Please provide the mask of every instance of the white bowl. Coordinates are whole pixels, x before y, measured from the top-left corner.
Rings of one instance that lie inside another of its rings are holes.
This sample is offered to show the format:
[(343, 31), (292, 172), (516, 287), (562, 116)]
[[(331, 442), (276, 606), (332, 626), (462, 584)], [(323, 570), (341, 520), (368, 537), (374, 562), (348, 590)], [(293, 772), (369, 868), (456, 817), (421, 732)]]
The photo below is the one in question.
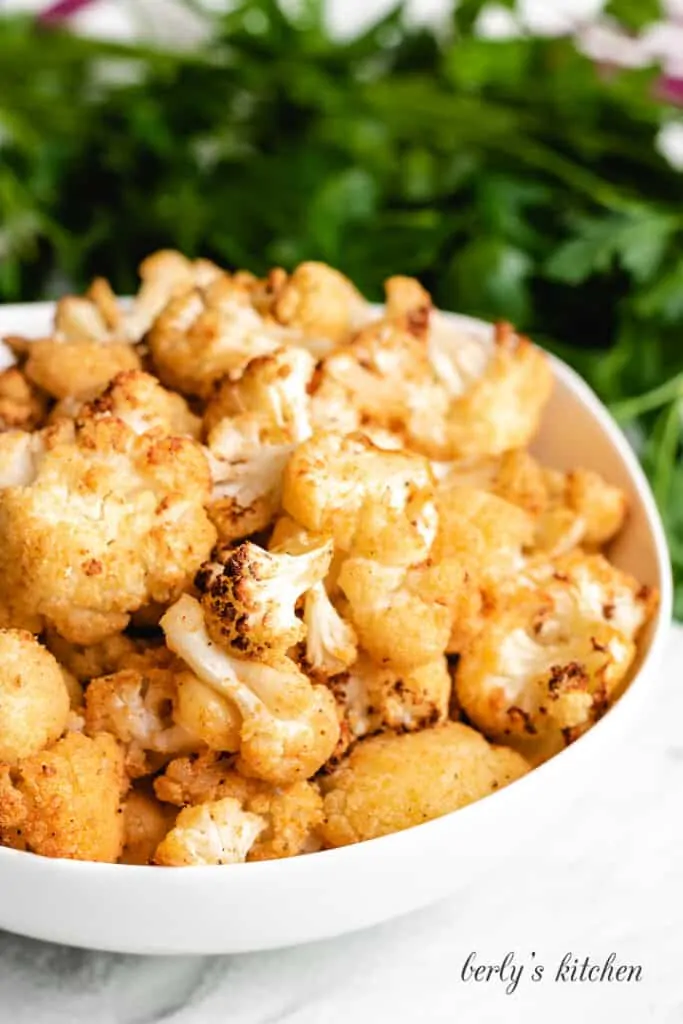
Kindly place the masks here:
[[(129, 953), (160, 954), (245, 952), (297, 944), (356, 930), (424, 906), (457, 890), (485, 884), (485, 874), (493, 865), (514, 862), (515, 857), (541, 853), (556, 854), (553, 823), (565, 815), (579, 788), (590, 801), (591, 779), (604, 767), (611, 743), (624, 738), (644, 700), (656, 700), (657, 673), (671, 617), (672, 591), (669, 556), (661, 522), (648, 484), (629, 445), (594, 393), (570, 368), (554, 358), (556, 386), (534, 449), (546, 462), (562, 470), (579, 465), (599, 471), (627, 492), (632, 509), (626, 526), (611, 553), (616, 564), (661, 591), (660, 610), (643, 637), (638, 665), (626, 693), (600, 723), (567, 750), (513, 785), (469, 807), (423, 825), (359, 845), (288, 860), (219, 867), (165, 869), (53, 860), (0, 848), (0, 928), (37, 938), (85, 947)], [(40, 335), (50, 329), (50, 304), (0, 307), (0, 334)], [(480, 322), (454, 316), (455, 323), (479, 333), (491, 330)]]

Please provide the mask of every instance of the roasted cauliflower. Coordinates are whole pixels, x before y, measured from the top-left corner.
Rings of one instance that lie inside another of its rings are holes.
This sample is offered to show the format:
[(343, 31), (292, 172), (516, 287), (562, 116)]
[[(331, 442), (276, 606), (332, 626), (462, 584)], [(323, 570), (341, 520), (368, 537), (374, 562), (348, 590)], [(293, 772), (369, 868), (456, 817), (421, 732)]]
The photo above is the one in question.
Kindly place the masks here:
[(328, 542), (299, 555), (277, 554), (266, 550), (250, 542), (245, 542), (228, 553), (224, 564), (210, 562), (202, 566), (195, 581), (201, 593), (201, 601), (209, 634), (219, 643), (239, 654), (257, 659), (285, 653), (305, 635), (306, 625), (295, 613), (297, 602), (302, 595), (324, 579), (332, 558), (332, 544)]
[(257, 276), (163, 249), (141, 263), (138, 295), (120, 303), (105, 279), (57, 303), (49, 338), (7, 338), (17, 362), (0, 377), (0, 844), (44, 855), (162, 866), (219, 865), (291, 857), (381, 836), (447, 814), (504, 786), (581, 736), (617, 700), (628, 682), (642, 631), (657, 610), (658, 594), (611, 564), (601, 553), (619, 533), (628, 512), (625, 492), (590, 469), (544, 466), (530, 446), (552, 388), (552, 362), (507, 323), (490, 330), (439, 313), (420, 281), (399, 275), (385, 281), (386, 307), (378, 313), (340, 272), (315, 261)]
[(18, 616), (39, 618), (73, 643), (95, 643), (122, 630), (134, 611), (153, 601), (169, 603), (185, 588), (209, 553), (216, 535), (203, 506), (210, 492), (209, 467), (200, 447), (189, 438), (152, 433), (139, 435), (115, 416), (91, 410), (75, 423), (63, 421), (34, 435), (2, 434), (0, 444), (13, 442), (0, 487), (0, 531), (4, 539), (0, 555), (0, 601), (13, 605)]
[(121, 811), (121, 796), (126, 787), (122, 753), (113, 737), (103, 733), (91, 739), (78, 732), (70, 732), (47, 750), (22, 758), (15, 766), (0, 765), (0, 843), (46, 856), (82, 860), (115, 862), (121, 853), (123, 838), (123, 815)]
[(238, 800), (227, 797), (221, 800), (184, 808), (178, 815), (174, 826), (157, 847), (154, 857), (155, 863), (162, 866), (199, 866), (232, 864), (244, 862), (256, 839), (266, 826), (265, 820), (255, 814), (242, 810)]
[(309, 782), (301, 781), (282, 786), (275, 786), (257, 779), (244, 777), (235, 770), (233, 759), (214, 754), (176, 759), (169, 764), (164, 773), (155, 780), (154, 788), (159, 799), (181, 806), (211, 802), (227, 797), (237, 799), (245, 810), (259, 815), (265, 821), (265, 828), (249, 852), (247, 860), (279, 859), (311, 851), (318, 845), (317, 829), (322, 819), (322, 799), (316, 786)]
[(299, 445), (289, 461), (284, 474), (283, 507), (288, 514), (311, 532), (332, 536), (336, 546), (346, 551), (390, 565), (408, 565), (420, 562), (428, 555), (436, 533), (437, 523), (433, 477), (427, 460), (407, 452), (379, 449), (363, 436), (320, 433)]
[(238, 763), (246, 773), (279, 785), (310, 777), (326, 762), (339, 740), (339, 721), (334, 697), (325, 686), (313, 685), (288, 657), (275, 657), (268, 663), (234, 657), (211, 638), (207, 631), (200, 603), (186, 594), (166, 612), (162, 622), (168, 645), (201, 680), (234, 703), (242, 717)]
[(374, 838), (414, 826), (456, 810), (484, 797), (527, 773), (528, 765), (522, 756), (508, 748), (491, 746), (476, 730), (457, 722), (448, 722), (433, 728), (414, 733), (381, 735), (362, 740), (356, 744), (346, 760), (321, 782), (324, 795), (324, 818), (320, 830), (324, 842), (329, 846), (338, 847)]
[(19, 630), (0, 629), (0, 762), (15, 766), (21, 759), (37, 753), (60, 736), (66, 727), (70, 705), (69, 693), (63, 673), (53, 655), (36, 641), (31, 633)]
[(470, 720), (489, 737), (512, 742), (537, 760), (545, 758), (581, 734), (603, 715), (617, 694), (636, 655), (635, 636), (653, 610), (652, 595), (599, 556), (571, 556), (532, 574), (530, 582), (513, 591), (508, 600), (460, 655), (456, 675), (457, 699)]
[(0, 431), (15, 429), (31, 431), (41, 425), (46, 415), (47, 407), (47, 398), (26, 376), (18, 367), (12, 366), (0, 372)]

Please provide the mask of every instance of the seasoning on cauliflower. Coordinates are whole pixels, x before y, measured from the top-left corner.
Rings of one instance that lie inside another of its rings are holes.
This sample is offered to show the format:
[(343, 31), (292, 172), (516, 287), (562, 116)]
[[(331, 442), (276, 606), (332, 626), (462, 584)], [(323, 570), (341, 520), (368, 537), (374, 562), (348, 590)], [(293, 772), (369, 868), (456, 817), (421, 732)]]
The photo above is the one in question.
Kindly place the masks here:
[(352, 626), (339, 613), (330, 600), (324, 582), (318, 582), (308, 590), (305, 597), (303, 618), (306, 629), (305, 646), (306, 662), (315, 672), (327, 675), (335, 675), (347, 668), (356, 660), (358, 645), (357, 636)]
[(208, 398), (215, 383), (226, 375), (239, 376), (254, 357), (271, 353), (287, 342), (286, 335), (278, 325), (267, 323), (252, 306), (248, 289), (239, 281), (224, 273), (205, 288), (194, 288), (172, 299), (156, 319), (149, 332), (147, 339), (156, 371), (165, 385), (187, 394)]
[(448, 467), (441, 485), (447, 489), (454, 486), (471, 485), (491, 491), (507, 501), (525, 510), (534, 520), (533, 548), (554, 557), (566, 553), (576, 546), (592, 549), (604, 546), (621, 530), (627, 513), (627, 499), (622, 489), (608, 483), (597, 473), (581, 468), (565, 473), (542, 466), (527, 450), (515, 449), (498, 456), (455, 463)]
[(284, 468), (296, 444), (310, 435), (307, 385), (313, 370), (313, 362), (308, 353), (297, 349), (279, 349), (271, 355), (253, 359), (237, 382), (226, 379), (210, 402), (205, 415), (205, 426), (209, 429), (207, 454), (211, 465), (213, 489), (208, 511), (222, 541), (233, 541), (266, 528), (280, 509)]
[(271, 655), (284, 653), (305, 636), (306, 626), (295, 612), (297, 602), (302, 595), (326, 576), (333, 552), (331, 541), (299, 555), (278, 554), (269, 552), (250, 542), (245, 542), (227, 554), (226, 564), (206, 563), (197, 575), (196, 584), (202, 594), (201, 601), (209, 633), (218, 643), (244, 656), (267, 659)]
[(244, 863), (251, 848), (267, 824), (260, 816), (242, 810), (239, 801), (229, 797), (217, 801), (184, 808), (178, 815), (175, 825), (158, 846), (154, 858), (155, 863), (162, 866), (199, 866)]
[(358, 659), (349, 669), (330, 680), (330, 685), (343, 711), (349, 742), (385, 729), (402, 732), (415, 731), (444, 721), (448, 718), (452, 687), (452, 682), (446, 658), (442, 656), (432, 661), (402, 673), (375, 664), (367, 655), (361, 654)]
[(238, 425), (243, 415), (257, 417), (261, 443), (301, 442), (311, 434), (308, 410), (308, 388), (316, 363), (306, 350), (290, 347), (277, 349), (273, 353), (253, 358), (237, 380), (227, 377), (219, 385), (208, 403), (204, 418), (205, 429), (209, 432), (226, 417), (236, 418)]
[(166, 612), (161, 624), (169, 646), (199, 678), (236, 705), (242, 717), (241, 739), (238, 765), (245, 773), (278, 784), (284, 784), (312, 776), (332, 754), (339, 737), (339, 722), (334, 698), (326, 687), (313, 685), (288, 657), (279, 657), (268, 664), (233, 657), (212, 640), (205, 626), (201, 604), (186, 594)]
[(177, 683), (185, 669), (164, 647), (129, 658), (127, 666), (113, 674), (91, 680), (85, 694), (85, 729), (91, 736), (106, 731), (118, 739), (126, 753), (126, 770), (131, 778), (142, 776), (156, 770), (172, 756), (197, 750), (201, 745), (197, 737), (175, 721), (173, 711), (177, 696)]
[(377, 663), (403, 672), (439, 658), (447, 649), (456, 613), (470, 587), (466, 571), (459, 560), (451, 559), (438, 563), (426, 562), (411, 568), (388, 566), (361, 557), (348, 559), (343, 563), (337, 582), (348, 600), (350, 616), (361, 645)]
[(0, 492), (0, 532), (4, 539), (0, 555), (0, 603), (12, 604), (19, 615), (39, 617), (72, 643), (95, 643), (119, 632), (127, 625), (130, 613), (151, 602), (169, 603), (183, 590), (208, 555), (215, 541), (215, 531), (203, 509), (210, 490), (209, 468), (200, 447), (189, 438), (149, 434), (137, 435), (119, 419), (91, 411), (74, 423), (65, 420), (34, 435), (0, 435), (0, 445), (10, 439), (15, 447), (10, 459), (11, 479)]
[(179, 758), (170, 763), (163, 774), (155, 780), (154, 788), (159, 798), (180, 806), (211, 802), (227, 797), (237, 799), (245, 810), (259, 815), (267, 824), (246, 858), (251, 861), (289, 857), (311, 851), (316, 845), (316, 831), (322, 819), (322, 799), (316, 786), (307, 781), (298, 781), (288, 785), (275, 787), (258, 779), (244, 777), (235, 770), (232, 759), (210, 754), (192, 758)]
[(53, 630), (47, 630), (44, 639), (45, 643), (62, 667), (69, 671), (79, 682), (86, 683), (94, 678), (112, 674), (124, 667), (127, 660), (144, 650), (146, 644), (123, 633), (111, 636), (97, 644), (89, 645), (73, 644), (65, 640)]
[(552, 371), (547, 357), (526, 338), (518, 336), (510, 324), (497, 324), (492, 346), (451, 327), (447, 321), (436, 316), (431, 329), (428, 347), (431, 362), (450, 399), (442, 439), (438, 441), (415, 438), (416, 446), (433, 458), (442, 460), (488, 455), (527, 445), (537, 432), (541, 416), (552, 390)]
[(155, 796), (152, 790), (143, 783), (136, 785), (128, 794), (123, 808), (124, 824), (124, 835), (122, 852), (119, 859), (122, 864), (145, 865), (151, 863), (157, 848), (173, 826), (178, 811), (166, 804), (161, 803)]
[(19, 429), (30, 431), (36, 429), (45, 418), (47, 407), (46, 396), (28, 380), (25, 374), (16, 366), (11, 366), (0, 373), (0, 431)]
[(362, 740), (355, 745), (347, 759), (331, 774), (321, 780), (324, 797), (324, 819), (320, 830), (325, 844), (336, 847), (371, 839), (414, 826), (461, 808), (512, 782), (527, 772), (529, 766), (521, 755), (504, 747), (491, 746), (479, 733), (461, 723), (447, 722), (434, 728), (401, 735), (385, 734)]
[(276, 270), (271, 276), (271, 296), (268, 312), (278, 323), (297, 330), (306, 338), (317, 344), (316, 354), (320, 355), (332, 343), (339, 343), (346, 340), (357, 322), (365, 313), (366, 303), (352, 283), (338, 271), (323, 263), (310, 261), (301, 263), (290, 276)]
[(418, 563), (428, 555), (436, 532), (437, 516), (434, 501), (434, 482), (427, 460), (407, 452), (381, 450), (361, 435), (317, 434), (297, 447), (286, 467), (283, 486), (283, 506), (288, 514), (311, 532), (332, 536), (337, 547), (388, 564), (401, 565)]
[(155, 432), (167, 435), (198, 438), (201, 430), (201, 420), (191, 412), (182, 396), (164, 389), (155, 377), (141, 371), (133, 370), (117, 374), (99, 396), (79, 410), (77, 414), (78, 418), (87, 417), (112, 416), (123, 422), (137, 435)]
[(490, 617), (482, 631), (461, 654), (455, 679), (458, 701), (470, 720), (491, 738), (505, 738), (540, 761), (580, 735), (603, 715), (615, 698), (635, 656), (635, 635), (654, 609), (649, 592), (640, 592), (637, 584), (599, 556), (568, 556), (514, 592), (502, 609)]
[(139, 267), (141, 286), (130, 310), (124, 314), (125, 334), (132, 342), (139, 342), (150, 328), (156, 318), (171, 299), (195, 287), (202, 288), (208, 286), (224, 273), (210, 261), (203, 259), (190, 260), (175, 250), (159, 250), (146, 258)]
[(44, 856), (83, 860), (115, 862), (121, 853), (123, 837), (123, 818), (120, 803), (126, 785), (122, 753), (113, 737), (105, 734), (90, 738), (78, 732), (69, 732), (65, 737), (46, 750), (23, 759), (15, 766), (0, 765), (0, 844), (30, 851)]
[(66, 727), (70, 706), (69, 692), (60, 666), (50, 652), (36, 641), (31, 633), (12, 629), (0, 629), (0, 761), (14, 766), (23, 758), (36, 754), (49, 744), (58, 739)]
[(31, 382), (56, 399), (64, 399), (68, 397), (87, 398), (98, 392), (119, 372), (140, 368), (140, 359), (135, 349), (123, 332), (116, 301), (106, 282), (100, 280), (95, 282), (86, 296), (66, 296), (57, 303), (53, 336), (28, 342), (23, 338), (8, 338), (7, 342), (19, 358), (25, 358), (24, 372)]

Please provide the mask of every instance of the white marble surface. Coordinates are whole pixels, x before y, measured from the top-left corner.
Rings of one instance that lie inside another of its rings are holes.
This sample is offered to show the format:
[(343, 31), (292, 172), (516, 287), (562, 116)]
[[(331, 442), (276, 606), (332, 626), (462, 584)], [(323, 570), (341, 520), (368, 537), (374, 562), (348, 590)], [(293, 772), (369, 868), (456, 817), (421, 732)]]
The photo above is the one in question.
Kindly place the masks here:
[[(0, 1024), (259, 1024), (456, 1024), (505, 1024), (522, 1020), (527, 1024), (595, 1024), (612, 1021), (622, 1024), (680, 1024), (683, 1020), (683, 729), (683, 629), (673, 632), (662, 683), (643, 721), (592, 780), (583, 781), (563, 825), (564, 856), (551, 860), (529, 854), (522, 860), (505, 858), (505, 836), (485, 867), (484, 884), (437, 906), (361, 934), (296, 949), (237, 957), (137, 958), (65, 949), (0, 933)], [(619, 962), (642, 965), (641, 983), (557, 983), (550, 978), (566, 952), (597, 961), (615, 951)], [(512, 950), (518, 964), (544, 963), (545, 980), (532, 984), (528, 965), (514, 993), (506, 995), (500, 982), (463, 983), (459, 972), (473, 950), (481, 961), (497, 962)]]

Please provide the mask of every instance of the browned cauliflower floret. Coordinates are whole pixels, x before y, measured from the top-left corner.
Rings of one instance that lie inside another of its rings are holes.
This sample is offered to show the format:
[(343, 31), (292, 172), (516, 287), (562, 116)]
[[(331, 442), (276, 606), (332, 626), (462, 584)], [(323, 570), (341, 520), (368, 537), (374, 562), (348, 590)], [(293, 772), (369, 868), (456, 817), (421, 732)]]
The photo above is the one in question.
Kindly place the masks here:
[(205, 427), (208, 433), (226, 417), (236, 420), (238, 427), (244, 415), (257, 418), (261, 443), (299, 442), (306, 439), (311, 432), (308, 410), (308, 388), (315, 366), (314, 358), (304, 349), (292, 347), (278, 349), (272, 353), (252, 359), (238, 379), (224, 378), (208, 403), (204, 418)]
[(384, 729), (400, 731), (414, 731), (443, 721), (448, 717), (452, 683), (446, 659), (442, 657), (404, 672), (378, 666), (363, 653), (350, 668), (330, 681), (330, 685), (341, 707), (350, 740), (361, 738)]
[(137, 435), (153, 432), (176, 436), (186, 435), (196, 438), (200, 436), (201, 420), (192, 413), (182, 396), (164, 389), (154, 377), (141, 371), (133, 370), (116, 375), (101, 395), (78, 411), (78, 416), (112, 416), (122, 421)]
[(126, 797), (124, 808), (124, 838), (120, 862), (125, 864), (144, 865), (151, 863), (158, 846), (173, 826), (177, 813), (174, 808), (160, 802), (155, 796), (152, 790), (143, 783), (135, 786)]
[(427, 460), (407, 452), (381, 450), (361, 435), (316, 434), (297, 448), (286, 466), (283, 489), (283, 506), (288, 514), (311, 532), (332, 536), (337, 547), (388, 564), (406, 565), (417, 563), (427, 556), (435, 536), (437, 524), (433, 479)]
[(515, 449), (498, 456), (455, 463), (447, 468), (442, 484), (444, 490), (455, 486), (470, 485), (489, 490), (527, 512), (534, 519), (534, 536), (531, 548), (554, 556), (563, 554), (577, 546), (593, 549), (608, 543), (621, 529), (627, 513), (627, 500), (622, 490), (608, 483), (597, 473), (580, 468), (566, 473), (544, 467), (527, 451)]
[(480, 734), (460, 723), (449, 722), (417, 733), (381, 735), (360, 741), (336, 771), (322, 780), (324, 795), (324, 819), (321, 828), (322, 837), (328, 846), (341, 846), (374, 838), (414, 826), (456, 810), (485, 796), (517, 779), (528, 771), (528, 765), (519, 754), (506, 748), (490, 746)]
[(130, 310), (124, 314), (125, 332), (127, 337), (133, 341), (140, 341), (167, 304), (174, 296), (181, 295), (196, 287), (207, 287), (222, 275), (222, 270), (210, 261), (204, 259), (190, 260), (177, 251), (169, 250), (161, 250), (152, 254), (143, 261), (139, 268), (141, 286)]
[(65, 640), (53, 630), (48, 630), (44, 637), (46, 645), (62, 666), (81, 682), (86, 682), (97, 677), (111, 674), (123, 667), (128, 659), (144, 650), (145, 644), (122, 633), (111, 636), (97, 644), (89, 645), (73, 644)]
[(179, 662), (164, 647), (128, 658), (128, 666), (113, 674), (91, 680), (85, 694), (85, 718), (86, 730), (91, 736), (107, 731), (118, 739), (126, 752), (126, 770), (131, 778), (148, 774), (155, 770), (172, 756), (197, 750), (202, 745), (197, 737), (175, 721), (173, 714), (178, 682), (186, 671), (183, 664)]
[(216, 279), (205, 288), (194, 288), (172, 299), (156, 319), (148, 335), (148, 342), (156, 370), (165, 385), (188, 394), (209, 397), (215, 382), (227, 375), (238, 376), (254, 357), (272, 352), (287, 342), (287, 333), (278, 325), (266, 322), (252, 306), (248, 288), (226, 274)]
[(338, 271), (323, 263), (310, 261), (300, 264), (290, 276), (277, 271), (272, 274), (272, 297), (267, 311), (278, 323), (295, 329), (309, 339), (319, 344), (318, 354), (325, 350), (325, 343), (337, 343), (346, 339), (359, 319), (363, 317), (365, 310), (365, 302), (352, 283)]
[(456, 695), (467, 716), (491, 738), (508, 738), (536, 759), (543, 759), (577, 737), (603, 715), (619, 691), (635, 656), (634, 637), (653, 610), (654, 596), (640, 589), (632, 579), (609, 565), (601, 556), (570, 556), (538, 574), (535, 583), (512, 592), (502, 609), (491, 615), (479, 635), (462, 651), (456, 674)]
[(428, 347), (431, 362), (449, 397), (449, 406), (441, 437), (415, 438), (415, 446), (437, 460), (497, 454), (506, 450), (527, 445), (537, 431), (542, 413), (552, 391), (552, 372), (548, 358), (527, 339), (517, 334), (509, 324), (498, 324), (492, 346), (455, 328), (436, 316), (431, 329)]
[(19, 614), (40, 616), (72, 643), (95, 643), (124, 629), (132, 612), (151, 602), (169, 603), (183, 590), (210, 552), (216, 535), (203, 507), (210, 490), (209, 467), (200, 447), (190, 438), (146, 434), (139, 436), (114, 416), (93, 414), (72, 422), (64, 421), (35, 435), (0, 435), (14, 440), (15, 452), (6, 464), (6, 478), (0, 481), (0, 532), (4, 538), (0, 556), (0, 602), (12, 603)]
[(426, 321), (424, 311), (416, 317), (409, 314), (377, 321), (364, 327), (351, 342), (334, 351), (321, 362), (313, 388), (314, 417), (319, 425), (331, 428), (337, 423), (342, 431), (355, 429), (354, 414), (358, 423), (396, 431), (408, 447), (430, 451), (430, 444), (423, 441), (435, 435), (437, 445), (442, 443), (443, 427), (449, 406), (448, 395), (430, 361), (424, 335)]
[(412, 568), (386, 566), (365, 558), (349, 558), (343, 563), (337, 582), (348, 600), (350, 616), (361, 645), (378, 664), (394, 668), (401, 672), (437, 659), (447, 649), (455, 615), (470, 587), (466, 571), (460, 559), (450, 559), (437, 563), (426, 562)]
[(63, 673), (53, 655), (36, 641), (31, 633), (19, 630), (0, 629), (0, 761), (14, 765), (21, 759), (37, 753), (60, 736), (66, 727), (70, 705), (69, 694)]
[(11, 366), (0, 373), (0, 431), (11, 429), (33, 430), (41, 424), (46, 415), (47, 399), (27, 378), (17, 366)]
[(106, 282), (97, 280), (85, 296), (67, 296), (58, 301), (55, 312), (54, 333), (51, 337), (33, 340), (29, 345), (24, 338), (11, 338), (7, 341), (19, 356), (26, 358), (25, 373), (32, 382), (56, 399), (90, 397), (101, 389), (119, 372), (140, 368), (140, 359), (125, 331), (123, 321), (114, 296)]
[(322, 800), (316, 785), (303, 781), (276, 787), (257, 779), (244, 777), (235, 770), (231, 759), (211, 754), (193, 758), (180, 758), (170, 763), (163, 774), (155, 780), (155, 790), (159, 798), (180, 806), (203, 803), (229, 797), (237, 799), (245, 810), (257, 814), (264, 819), (266, 826), (246, 858), (250, 861), (288, 857), (312, 850), (316, 845), (316, 830), (322, 820)]
[(209, 431), (207, 452), (211, 467), (214, 487), (208, 510), (222, 541), (236, 540), (267, 527), (280, 509), (284, 468), (295, 446), (311, 434), (307, 386), (313, 370), (313, 359), (304, 349), (278, 349), (273, 355), (253, 358), (238, 382), (224, 381), (209, 405), (204, 421)]
[(225, 564), (207, 562), (197, 575), (196, 583), (202, 594), (201, 600), (209, 634), (225, 647), (245, 656), (264, 659), (273, 654), (283, 654), (305, 636), (306, 626), (295, 612), (298, 599), (326, 576), (332, 557), (332, 544), (328, 542), (299, 555), (279, 554), (267, 551), (251, 542), (246, 542), (226, 554)]
[(358, 642), (355, 631), (349, 622), (344, 619), (331, 601), (323, 582), (319, 582), (308, 590), (305, 597), (303, 618), (306, 629), (305, 646), (306, 663), (313, 670), (324, 675), (334, 675), (345, 670), (356, 661)]
[(274, 658), (269, 664), (234, 657), (212, 640), (205, 626), (201, 605), (189, 595), (185, 595), (165, 613), (162, 623), (168, 645), (199, 678), (236, 705), (242, 718), (239, 764), (245, 773), (280, 785), (310, 777), (328, 760), (339, 739), (339, 723), (334, 698), (326, 686), (314, 686), (287, 657)]
[(175, 825), (159, 845), (154, 856), (155, 863), (162, 866), (198, 866), (235, 864), (244, 862), (252, 846), (267, 824), (260, 816), (242, 810), (238, 800), (228, 797), (221, 800), (184, 808), (178, 815)]
[(122, 753), (113, 737), (103, 734), (91, 739), (78, 732), (70, 732), (49, 749), (21, 760), (16, 767), (0, 766), (0, 843), (50, 857), (113, 862), (120, 856), (123, 837), (123, 815), (119, 804), (125, 787)]

